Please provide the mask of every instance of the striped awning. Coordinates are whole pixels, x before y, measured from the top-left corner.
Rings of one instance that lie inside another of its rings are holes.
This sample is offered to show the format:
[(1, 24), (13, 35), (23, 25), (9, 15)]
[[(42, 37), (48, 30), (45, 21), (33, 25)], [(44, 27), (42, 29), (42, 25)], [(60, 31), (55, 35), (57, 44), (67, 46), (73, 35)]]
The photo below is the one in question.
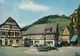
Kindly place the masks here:
[(78, 36), (79, 35), (73, 35), (72, 39), (71, 37), (71, 42), (75, 42), (77, 40)]

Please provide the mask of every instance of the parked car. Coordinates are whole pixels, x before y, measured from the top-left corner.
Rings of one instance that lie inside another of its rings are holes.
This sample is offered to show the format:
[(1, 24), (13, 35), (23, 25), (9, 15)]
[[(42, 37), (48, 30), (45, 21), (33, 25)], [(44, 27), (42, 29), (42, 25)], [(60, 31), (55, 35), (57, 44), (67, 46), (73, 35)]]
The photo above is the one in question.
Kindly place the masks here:
[(44, 45), (39, 45), (38, 47), (38, 51), (48, 51), (49, 50), (48, 46)]
[(13, 44), (12, 47), (18, 47), (18, 44), (16, 43), (17, 44)]
[(39, 45), (38, 47), (38, 51), (45, 51), (54, 50), (58, 50), (58, 48), (50, 46), (44, 45)]

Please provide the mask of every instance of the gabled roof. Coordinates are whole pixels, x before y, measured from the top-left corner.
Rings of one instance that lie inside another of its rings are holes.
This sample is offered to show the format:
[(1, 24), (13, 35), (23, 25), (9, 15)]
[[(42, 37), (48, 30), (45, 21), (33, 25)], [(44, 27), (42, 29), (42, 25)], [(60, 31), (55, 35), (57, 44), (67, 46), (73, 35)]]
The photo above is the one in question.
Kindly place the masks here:
[(0, 24), (0, 28), (1, 28), (3, 24)]
[(28, 29), (24, 34), (24, 35), (31, 34), (38, 34), (51, 33), (56, 33), (57, 25), (58, 24), (38, 24), (40, 25), (35, 25)]
[(12, 17), (8, 17), (8, 19), (2, 24), (0, 24), (0, 28), (8, 21), (12, 21), (16, 23), (16, 24), (19, 28), (21, 31), (21, 28), (20, 27)]
[[(59, 31), (60, 35), (70, 35), (69, 25), (66, 25), (62, 26), (62, 30), (59, 26)], [(67, 34), (63, 34), (66, 28), (68, 33)]]
[(9, 18), (5, 21), (15, 21), (12, 17), (7, 17)]
[(63, 35), (70, 35), (69, 28), (68, 30), (68, 26), (65, 26), (64, 28)]

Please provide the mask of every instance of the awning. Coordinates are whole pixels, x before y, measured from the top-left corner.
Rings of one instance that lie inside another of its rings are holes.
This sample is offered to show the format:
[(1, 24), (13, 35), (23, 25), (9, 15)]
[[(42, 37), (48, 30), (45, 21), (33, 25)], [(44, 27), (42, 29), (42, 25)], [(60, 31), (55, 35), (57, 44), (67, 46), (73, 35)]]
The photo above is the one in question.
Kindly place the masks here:
[(71, 39), (71, 42), (75, 42), (77, 40), (78, 36), (79, 35), (73, 35)]

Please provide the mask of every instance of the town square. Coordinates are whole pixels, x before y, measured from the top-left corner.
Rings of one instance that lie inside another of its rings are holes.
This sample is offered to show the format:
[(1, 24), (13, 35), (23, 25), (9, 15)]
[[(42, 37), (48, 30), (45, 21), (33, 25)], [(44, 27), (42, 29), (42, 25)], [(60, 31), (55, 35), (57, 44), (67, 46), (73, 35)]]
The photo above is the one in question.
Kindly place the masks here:
[(37, 48), (27, 48), (29, 47), (21, 48), (23, 47), (18, 48), (6, 47), (0, 47), (1, 52), (0, 50), (0, 56), (79, 56), (80, 54), (80, 47), (74, 47), (70, 48), (72, 47), (67, 47), (59, 48), (59, 51), (55, 50), (53, 50), (46, 52), (39, 52), (35, 49)]
[(76, 0), (70, 1), (63, 0), (65, 1), (55, 0), (48, 1), (46, 0), (45, 1), (39, 0), (18, 0), (20, 1), (12, 0), (0, 0), (0, 31), (0, 56), (80, 56), (80, 1)]

